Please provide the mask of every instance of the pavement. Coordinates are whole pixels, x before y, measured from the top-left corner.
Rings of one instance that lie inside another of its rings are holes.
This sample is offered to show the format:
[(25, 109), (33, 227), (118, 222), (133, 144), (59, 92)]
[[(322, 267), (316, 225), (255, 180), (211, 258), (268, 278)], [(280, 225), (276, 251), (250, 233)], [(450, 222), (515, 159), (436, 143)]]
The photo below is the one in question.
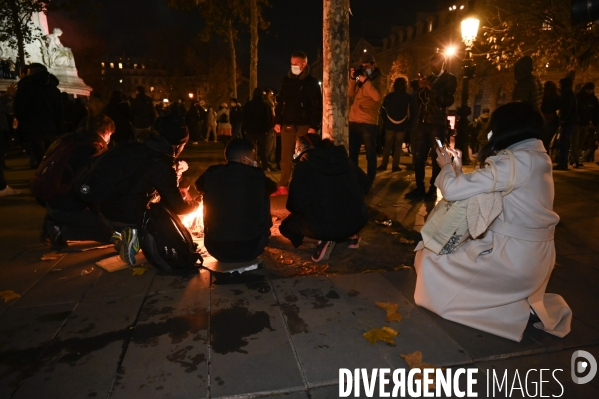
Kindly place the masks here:
[[(57, 254), (37, 241), (44, 211), (25, 188), (32, 173), (24, 157), (13, 157), (7, 162), (11, 170), (6, 173), (10, 185), (24, 190), (24, 195), (0, 198), (0, 292), (13, 291), (17, 297), (0, 302), (0, 398), (241, 398), (278, 397), (290, 399), (339, 398), (339, 369), (410, 369), (402, 355), (421, 351), (424, 363), (453, 370), (460, 368), (477, 369), (479, 397), (533, 397), (533, 388), (543, 387), (542, 395), (569, 398), (599, 398), (599, 377), (584, 385), (575, 384), (570, 376), (572, 353), (583, 349), (599, 360), (599, 206), (599, 167), (587, 163), (583, 169), (555, 173), (555, 211), (562, 217), (556, 232), (557, 263), (547, 290), (562, 295), (573, 310), (572, 332), (562, 340), (528, 326), (521, 342), (513, 342), (442, 319), (414, 304), (413, 245), (399, 240), (414, 238), (434, 204), (403, 200), (413, 180), (413, 172), (380, 173), (367, 200), (373, 215), (359, 250), (349, 250), (340, 243), (326, 269), (309, 261), (310, 248), (295, 251), (279, 237), (274, 236), (264, 258), (266, 267), (239, 280), (221, 281), (205, 271), (186, 277), (161, 275), (147, 265), (140, 276), (128, 269), (108, 274), (94, 263), (113, 254), (110, 248)], [(210, 164), (222, 160), (222, 145), (204, 144), (188, 147), (182, 156), (190, 163), (190, 175), (195, 177)], [(391, 341), (370, 344), (362, 334), (387, 325), (399, 333)], [(502, 392), (487, 393), (485, 382), (507, 371), (508, 381)], [(385, 321), (385, 313), (375, 302), (395, 303), (402, 321)], [(280, 220), (285, 214), (283, 197), (273, 200), (273, 215)], [(380, 226), (373, 221), (385, 215), (394, 221), (393, 227)], [(350, 397), (384, 397), (378, 390), (371, 396), (362, 391)], [(551, 369), (552, 373), (538, 374), (539, 369)], [(522, 386), (516, 384), (518, 370)]]

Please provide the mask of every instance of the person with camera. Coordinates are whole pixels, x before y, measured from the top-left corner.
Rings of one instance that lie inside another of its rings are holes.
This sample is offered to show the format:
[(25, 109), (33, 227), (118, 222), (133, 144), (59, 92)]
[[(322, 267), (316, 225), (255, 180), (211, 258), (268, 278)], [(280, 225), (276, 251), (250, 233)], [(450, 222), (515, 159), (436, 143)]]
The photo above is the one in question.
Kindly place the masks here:
[(356, 68), (350, 68), (349, 96), (354, 99), (349, 113), (349, 157), (354, 164), (358, 166), (358, 156), (362, 143), (365, 147), (367, 160), (367, 174), (372, 182), (376, 176), (377, 168), (376, 145), (377, 135), (379, 127), (378, 122), (380, 108), (386, 86), (386, 77), (382, 75), (372, 54), (365, 53), (360, 58), (360, 65)]
[(455, 76), (444, 69), (445, 63), (445, 56), (441, 53), (436, 53), (431, 58), (430, 65), (432, 74), (426, 77), (419, 73), (419, 91), (417, 97), (418, 113), (411, 130), (415, 136), (414, 141), (415, 146), (412, 150), (414, 158), (416, 188), (404, 196), (409, 199), (436, 198), (436, 191), (435, 180), (441, 170), (436, 160), (437, 156), (436, 151), (432, 151), (432, 174), (428, 193), (425, 189), (424, 181), (426, 160), (431, 149), (436, 149), (436, 139), (445, 142), (447, 123), (447, 108), (454, 103), (457, 86), (457, 80)]

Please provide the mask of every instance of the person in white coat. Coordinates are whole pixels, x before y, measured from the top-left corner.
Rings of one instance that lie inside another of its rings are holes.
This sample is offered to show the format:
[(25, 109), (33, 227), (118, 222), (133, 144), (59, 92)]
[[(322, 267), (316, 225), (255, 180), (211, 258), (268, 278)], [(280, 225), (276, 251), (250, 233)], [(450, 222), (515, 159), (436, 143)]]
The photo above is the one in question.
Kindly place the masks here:
[[(479, 153), (480, 164), (485, 165), (486, 158), (493, 158), (497, 168), (497, 180), (494, 191), (502, 192), (507, 189), (510, 178), (510, 161), (507, 155), (495, 155), (501, 150), (510, 149), (515, 157), (516, 183), (512, 192), (503, 198), (503, 210), (479, 239), (468, 239), (451, 254), (437, 255), (419, 243), (415, 263), (417, 279), (414, 297), (415, 303), (436, 313), (446, 319), (515, 341), (520, 341), (529, 320), (533, 321), (535, 327), (562, 338), (570, 332), (572, 313), (564, 299), (560, 295), (544, 293), (555, 263), (554, 231), (560, 217), (553, 212), (554, 186), (552, 175), (552, 164), (541, 141), (544, 124), (542, 115), (528, 103), (510, 103), (500, 107), (493, 113), (490, 123), (491, 137), (489, 142)], [(482, 193), (488, 193), (493, 189), (494, 179), (491, 168), (486, 167), (464, 175), (461, 169), (461, 152), (438, 147), (438, 160), (441, 170), (435, 183), (447, 201), (463, 200)]]

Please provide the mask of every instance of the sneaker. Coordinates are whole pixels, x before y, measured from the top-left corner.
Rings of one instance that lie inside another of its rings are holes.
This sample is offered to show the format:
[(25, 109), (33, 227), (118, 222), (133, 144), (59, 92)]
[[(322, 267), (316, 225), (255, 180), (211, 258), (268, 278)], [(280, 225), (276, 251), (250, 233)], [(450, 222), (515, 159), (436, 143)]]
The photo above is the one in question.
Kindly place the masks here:
[(417, 188), (407, 193), (405, 196), (406, 199), (421, 199), (425, 197), (426, 195), (426, 191), (423, 189), (425, 188)]
[(59, 226), (54, 221), (50, 219), (46, 225), (46, 229), (50, 243), (52, 249), (62, 249), (68, 245), (62, 236), (62, 232)]
[(385, 165), (380, 165), (377, 169), (377, 171), (385, 171), (387, 170), (387, 166)]
[(359, 244), (361, 240), (361, 237), (357, 234), (354, 236), (349, 238), (348, 241), (348, 248), (353, 249), (357, 249), (359, 248)]
[(288, 195), (289, 193), (287, 187), (279, 186), (276, 192), (271, 195), (272, 196), (279, 196)]
[(115, 231), (113, 235), (111, 236), (110, 241), (114, 246), (117, 253), (120, 253), (120, 251), (122, 244), (122, 237), (121, 233)]
[(7, 185), (3, 190), (0, 190), (0, 197), (5, 196), (16, 195), (21, 194), (21, 191), (19, 190), (14, 189), (11, 187)]
[(399, 166), (393, 166), (392, 168), (392, 172), (397, 172), (402, 171), (402, 168)]
[(331, 253), (335, 246), (336, 242), (334, 241), (322, 241), (317, 247), (317, 252), (310, 258), (315, 262), (319, 262), (324, 261), (329, 259)]
[(140, 248), (137, 229), (131, 228), (124, 228), (122, 231), (122, 242), (119, 253), (120, 258), (126, 263), (130, 265), (135, 265), (136, 263), (135, 255), (136, 255)]

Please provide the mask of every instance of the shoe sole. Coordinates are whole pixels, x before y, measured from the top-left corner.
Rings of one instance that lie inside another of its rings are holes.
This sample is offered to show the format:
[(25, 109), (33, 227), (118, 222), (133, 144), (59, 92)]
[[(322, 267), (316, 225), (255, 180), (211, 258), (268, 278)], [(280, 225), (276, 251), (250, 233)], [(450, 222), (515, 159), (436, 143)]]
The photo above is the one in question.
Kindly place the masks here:
[(325, 261), (329, 259), (330, 255), (334, 248), (336, 244), (336, 242), (332, 240), (322, 254), (321, 258), (316, 258), (312, 257), (312, 260), (317, 263), (320, 262)]
[(348, 244), (348, 248), (351, 249), (358, 249), (359, 247), (359, 243), (360, 245), (361, 238), (358, 238), (358, 239), (357, 243), (353, 244)]
[(135, 265), (136, 263), (135, 254), (136, 256), (137, 251), (134, 247), (136, 242), (138, 241), (137, 232), (135, 229), (124, 229), (122, 235), (122, 243), (127, 243), (127, 245), (121, 245), (120, 256), (123, 261), (130, 265)]

